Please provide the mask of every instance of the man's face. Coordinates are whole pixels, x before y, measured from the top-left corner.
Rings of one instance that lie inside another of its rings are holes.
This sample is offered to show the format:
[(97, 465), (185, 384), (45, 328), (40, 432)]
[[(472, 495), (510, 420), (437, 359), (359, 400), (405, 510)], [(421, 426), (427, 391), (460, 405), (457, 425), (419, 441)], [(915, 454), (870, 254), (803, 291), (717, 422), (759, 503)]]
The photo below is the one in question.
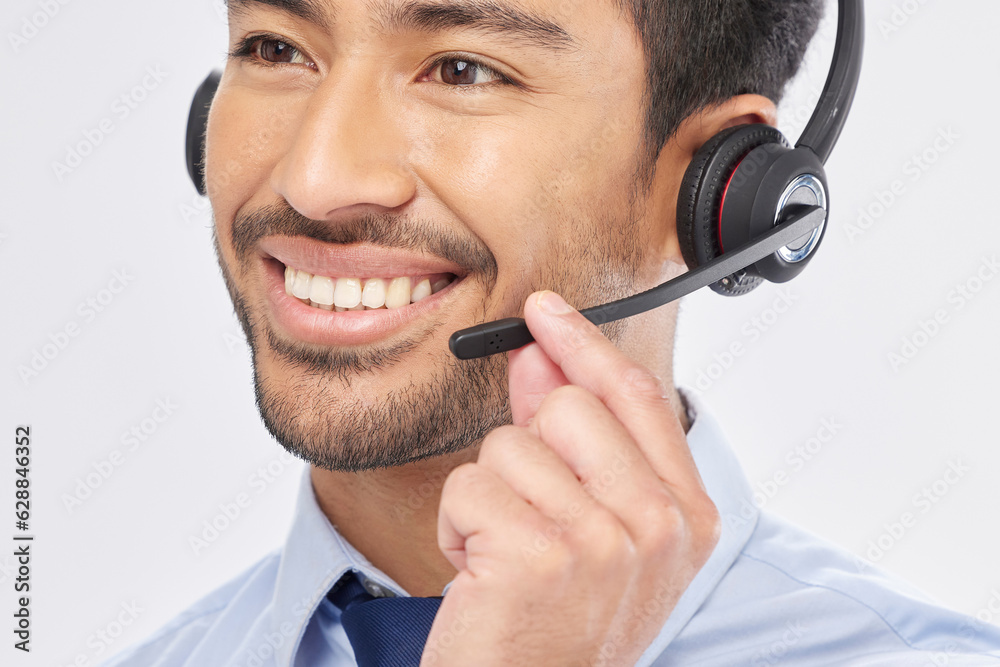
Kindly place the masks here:
[[(607, 2), (572, 0), (424, 1), (390, 0), (230, 0), (230, 59), (209, 119), (206, 171), (220, 265), (253, 353), (258, 405), (267, 427), (281, 443), (321, 467), (348, 470), (394, 465), (467, 447), (510, 419), (504, 356), (462, 363), (451, 356), (447, 341), (452, 332), (484, 321), (520, 315), (525, 296), (538, 289), (555, 289), (580, 308), (634, 293), (656, 282), (662, 262), (657, 255), (667, 224), (651, 218), (634, 185), (641, 145), (645, 82), (641, 45), (632, 25)], [(330, 292), (344, 306), (356, 304), (359, 289), (365, 303), (378, 305), (385, 290), (391, 307), (327, 310)], [(621, 324), (606, 333), (627, 344), (630, 328)], [(320, 308), (294, 296), (314, 296)]]

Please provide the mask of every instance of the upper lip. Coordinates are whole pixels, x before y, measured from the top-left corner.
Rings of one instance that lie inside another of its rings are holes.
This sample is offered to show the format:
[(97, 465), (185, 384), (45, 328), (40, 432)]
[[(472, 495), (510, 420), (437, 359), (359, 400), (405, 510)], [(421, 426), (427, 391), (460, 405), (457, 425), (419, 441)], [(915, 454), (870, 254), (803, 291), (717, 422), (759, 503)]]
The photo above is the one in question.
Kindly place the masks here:
[(330, 244), (299, 236), (267, 236), (260, 240), (259, 247), (262, 252), (288, 266), (316, 275), (331, 277), (400, 277), (450, 273), (460, 277), (462, 273), (461, 267), (443, 258), (398, 248), (391, 248), (365, 243), (346, 245)]

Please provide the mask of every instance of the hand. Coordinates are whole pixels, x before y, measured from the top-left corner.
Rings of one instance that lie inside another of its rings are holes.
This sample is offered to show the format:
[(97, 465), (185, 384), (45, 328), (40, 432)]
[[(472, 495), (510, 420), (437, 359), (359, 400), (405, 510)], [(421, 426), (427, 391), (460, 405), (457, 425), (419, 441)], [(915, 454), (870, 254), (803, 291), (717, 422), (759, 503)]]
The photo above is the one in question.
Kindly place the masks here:
[(719, 541), (719, 514), (705, 491), (676, 415), (660, 381), (649, 371), (626, 357), (593, 325), (551, 291), (529, 296), (524, 316), (536, 342), (510, 354), (510, 396), (514, 425), (495, 430), (483, 441), (477, 462), (456, 467), (445, 481), (439, 512), (438, 539), (440, 548), (458, 572), (443, 601), (428, 638), (421, 665), (634, 665), (656, 636), (679, 599)]

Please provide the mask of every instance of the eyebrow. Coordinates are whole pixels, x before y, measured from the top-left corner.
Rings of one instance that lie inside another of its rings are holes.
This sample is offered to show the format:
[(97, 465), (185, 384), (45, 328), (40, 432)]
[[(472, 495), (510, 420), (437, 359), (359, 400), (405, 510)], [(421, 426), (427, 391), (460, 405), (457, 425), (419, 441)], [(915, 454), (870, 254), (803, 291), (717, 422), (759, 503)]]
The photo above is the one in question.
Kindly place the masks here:
[(389, 33), (411, 31), (438, 32), (457, 29), (467, 29), (495, 35), (514, 41), (552, 49), (560, 49), (575, 45), (575, 40), (563, 27), (548, 19), (510, 4), (493, 0), (463, 0), (445, 3), (414, 0), (397, 6), (383, 5), (378, 10), (381, 30)]
[[(412, 31), (433, 33), (459, 29), (471, 30), (494, 35), (517, 43), (557, 50), (575, 46), (577, 42), (562, 26), (552, 20), (500, 0), (457, 0), (453, 2), (437, 2), (429, 0), (413, 0), (394, 5), (389, 3), (367, 3), (373, 9), (380, 33), (391, 34)], [(228, 0), (227, 4), (236, 12), (255, 4), (273, 7), (323, 27), (329, 27), (328, 12), (319, 0)]]
[(261, 5), (275, 8), (291, 14), (308, 22), (316, 24), (324, 28), (329, 28), (326, 11), (317, 0), (223, 0), (228, 8), (235, 13), (239, 13), (248, 9), (253, 5)]

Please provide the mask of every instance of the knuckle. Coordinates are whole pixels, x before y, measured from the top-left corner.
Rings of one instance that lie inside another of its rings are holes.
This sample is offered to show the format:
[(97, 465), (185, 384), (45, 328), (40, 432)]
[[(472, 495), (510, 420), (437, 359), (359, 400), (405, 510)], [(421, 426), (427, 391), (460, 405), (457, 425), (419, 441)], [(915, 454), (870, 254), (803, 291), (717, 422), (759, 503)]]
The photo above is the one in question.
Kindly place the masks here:
[(564, 326), (560, 332), (560, 344), (565, 354), (573, 354), (586, 353), (594, 346), (594, 340), (593, 333), (588, 329), (577, 326)]
[(483, 468), (475, 462), (468, 462), (459, 465), (452, 470), (446, 478), (442, 490), (442, 502), (454, 496), (457, 498), (462, 498), (471, 490), (481, 483), (483, 472)]
[(600, 402), (594, 395), (587, 390), (575, 385), (566, 385), (551, 391), (542, 402), (535, 416), (535, 421), (540, 431), (544, 432), (548, 429), (557, 429), (561, 430), (573, 421), (573, 417), (583, 411), (593, 411)]
[(557, 539), (547, 548), (543, 556), (535, 561), (532, 566), (534, 578), (547, 582), (561, 582), (572, 575), (576, 558), (572, 549), (564, 539)]
[(574, 409), (582, 403), (586, 403), (593, 395), (585, 389), (576, 385), (569, 384), (559, 387), (551, 392), (545, 399), (541, 407), (550, 409), (550, 411), (561, 412)]
[(646, 549), (654, 554), (660, 554), (672, 552), (684, 541), (688, 531), (686, 519), (680, 507), (670, 498), (666, 498), (665, 502), (657, 503), (645, 512), (643, 519), (645, 528), (644, 532), (646, 537)]
[(511, 425), (504, 425), (496, 428), (488, 434), (484, 440), (484, 445), (491, 442), (493, 446), (520, 438), (524, 431), (522, 428)]
[(621, 380), (622, 390), (631, 396), (653, 402), (662, 402), (668, 400), (664, 385), (660, 378), (646, 368), (632, 365), (628, 367), (622, 374)]
[(480, 446), (477, 462), (483, 465), (490, 465), (509, 455), (514, 446), (523, 441), (525, 429), (511, 425), (505, 425), (497, 428), (490, 432), (483, 440)]
[(593, 563), (600, 569), (617, 566), (628, 560), (632, 550), (631, 541), (624, 527), (610, 511), (596, 508), (591, 508), (591, 517), (579, 530), (573, 532), (574, 547), (581, 558)]

